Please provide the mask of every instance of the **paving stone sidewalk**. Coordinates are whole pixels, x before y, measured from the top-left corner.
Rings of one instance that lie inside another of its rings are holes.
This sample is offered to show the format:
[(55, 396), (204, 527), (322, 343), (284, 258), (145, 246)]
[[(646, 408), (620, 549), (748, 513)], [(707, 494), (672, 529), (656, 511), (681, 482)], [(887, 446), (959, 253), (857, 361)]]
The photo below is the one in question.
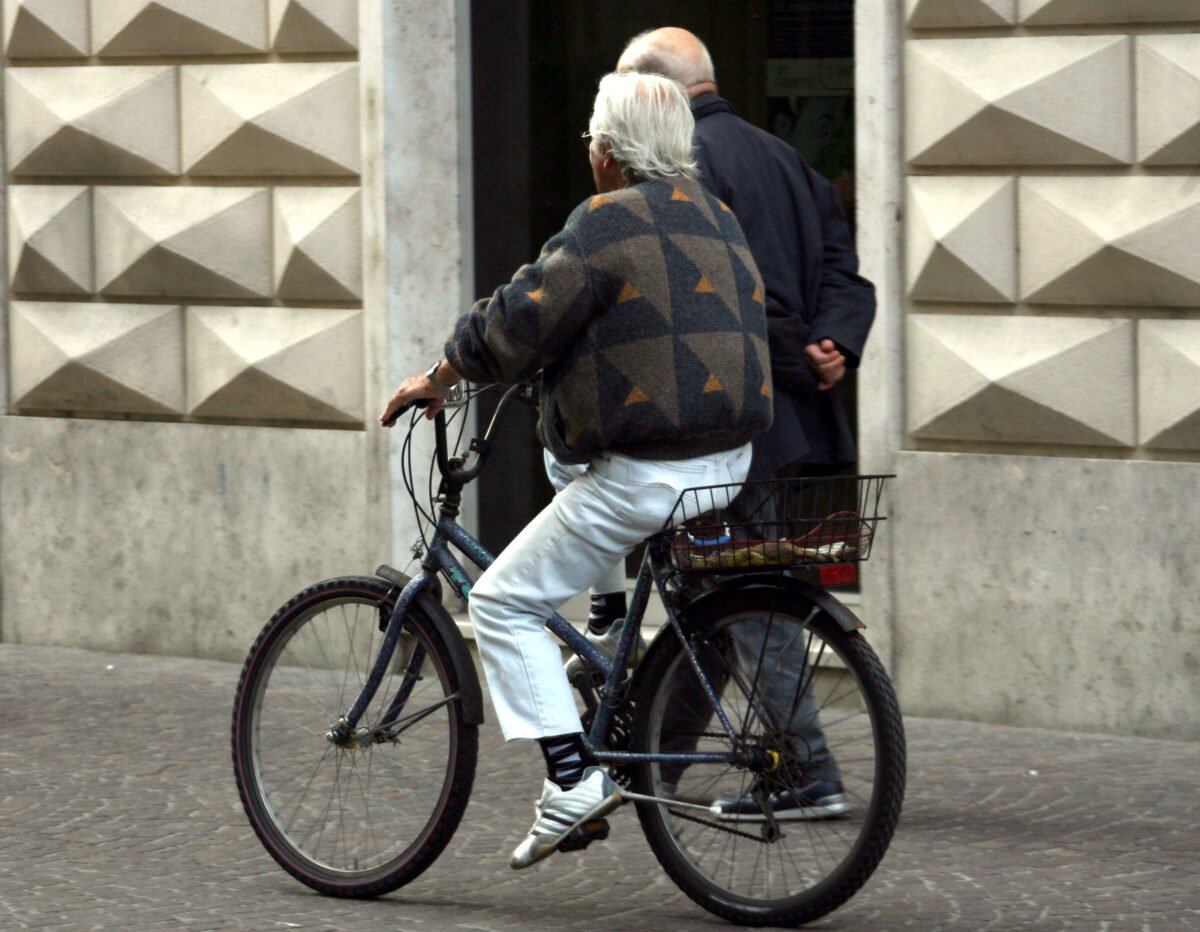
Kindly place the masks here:
[[(507, 868), (507, 854), (528, 827), (540, 778), (540, 756), (532, 745), (503, 746), (493, 723), (484, 728), (477, 789), (461, 830), (439, 862), (409, 887), (373, 902), (320, 898), (282, 872), (262, 849), (241, 812), (229, 760), (228, 723), (239, 667), (224, 663), (0, 644), (0, 929), (501, 930), (555, 929), (606, 930), (732, 928), (698, 908), (670, 884), (647, 849), (631, 806), (613, 816), (613, 837), (580, 855), (561, 855), (520, 874)], [(896, 839), (875, 877), (849, 905), (807, 928), (826, 930), (1200, 930), (1200, 745), (909, 719), (909, 795)]]

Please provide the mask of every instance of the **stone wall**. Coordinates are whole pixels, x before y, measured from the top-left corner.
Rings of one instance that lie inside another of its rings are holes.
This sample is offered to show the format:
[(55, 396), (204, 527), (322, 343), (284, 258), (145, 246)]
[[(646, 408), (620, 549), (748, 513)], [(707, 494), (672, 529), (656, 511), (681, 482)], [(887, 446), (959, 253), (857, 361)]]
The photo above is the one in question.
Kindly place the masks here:
[(1200, 86), (1200, 4), (1177, 0), (907, 0), (904, 43), (903, 415), (894, 546), (894, 667), (910, 711), (1037, 725), (1200, 738), (1200, 549), (1192, 541), (1200, 510), (1195, 492), (1200, 454)]
[[(455, 3), (389, 4), (368, 0), (4, 0), (4, 137), (7, 172), (7, 414), (3, 419), (0, 637), (12, 641), (237, 658), (273, 608), (302, 584), (333, 574), (368, 571), (391, 555), (392, 529), (387, 444), (371, 423), (394, 373), (425, 361), (426, 352), (389, 351), (389, 338), (403, 329), (389, 271), (406, 245), (415, 263), (434, 240), (441, 251), (426, 269), (451, 285), (442, 313), (411, 312), (407, 326), (443, 320), (458, 308)], [(432, 100), (441, 130), (425, 136), (430, 154), (450, 158), (450, 172), (405, 179), (447, 213), (418, 230), (389, 215), (388, 157), (412, 146), (421, 102), (408, 102), (409, 123), (388, 127), (386, 114), (407, 113), (388, 87), (391, 55), (407, 48), (423, 80), (445, 82), (450, 101)], [(423, 35), (384, 53), (382, 35), (402, 19)], [(431, 68), (421, 50), (442, 60)]]

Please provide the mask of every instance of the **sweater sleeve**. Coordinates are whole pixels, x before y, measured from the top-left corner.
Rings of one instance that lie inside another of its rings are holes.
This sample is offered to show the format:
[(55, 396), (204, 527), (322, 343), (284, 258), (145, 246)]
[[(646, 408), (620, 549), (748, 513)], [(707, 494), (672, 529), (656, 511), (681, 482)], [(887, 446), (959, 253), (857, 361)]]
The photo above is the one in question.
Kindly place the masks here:
[(560, 357), (587, 323), (590, 315), (590, 284), (579, 240), (569, 220), (567, 227), (546, 243), (536, 261), (520, 268), (509, 283), (498, 288), (490, 299), (482, 299), (458, 321), (443, 351), (448, 361), (459, 374), (471, 382), (510, 384), (525, 380)]

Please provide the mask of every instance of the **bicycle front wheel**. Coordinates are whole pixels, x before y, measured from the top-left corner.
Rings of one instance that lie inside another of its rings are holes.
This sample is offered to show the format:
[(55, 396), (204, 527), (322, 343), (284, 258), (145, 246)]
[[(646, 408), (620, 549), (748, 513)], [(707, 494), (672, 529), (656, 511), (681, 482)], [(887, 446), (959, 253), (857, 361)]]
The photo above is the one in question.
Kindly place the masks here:
[(876, 655), (858, 632), (848, 632), (797, 595), (779, 587), (737, 591), (700, 602), (688, 612), (682, 628), (729, 724), (728, 730), (715, 713), (689, 656), (673, 636), (652, 650), (637, 675), (632, 750), (658, 754), (702, 752), (742, 755), (742, 764), (659, 762), (634, 768), (634, 790), (673, 802), (638, 802), (639, 817), (652, 850), (677, 885), (708, 911), (744, 925), (798, 925), (838, 908), (865, 883), (885, 853), (900, 814), (905, 776), (905, 750), (901, 717), (891, 685)]
[[(472, 786), (478, 747), (478, 728), (463, 721), (454, 665), (439, 632), (418, 605), (411, 609), (385, 676), (351, 741), (334, 742), (327, 736), (356, 698), (376, 657), (397, 592), (385, 582), (368, 577), (347, 577), (318, 583), (293, 598), (275, 614), (253, 645), (241, 675), (233, 712), (232, 753), (239, 794), (255, 832), (275, 861), (300, 881), (326, 895), (367, 898), (392, 891), (422, 873), (444, 849), (461, 820)], [(382, 722), (397, 695), (408, 695), (394, 721)]]

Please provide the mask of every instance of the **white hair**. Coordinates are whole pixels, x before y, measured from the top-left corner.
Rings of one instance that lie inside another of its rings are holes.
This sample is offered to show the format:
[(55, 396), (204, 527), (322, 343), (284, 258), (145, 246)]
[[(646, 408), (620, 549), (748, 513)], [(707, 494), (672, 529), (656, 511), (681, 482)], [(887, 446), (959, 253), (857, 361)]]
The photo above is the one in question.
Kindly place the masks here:
[(714, 65), (706, 46), (699, 39), (695, 39), (700, 51), (699, 57), (679, 52), (668, 44), (647, 40), (652, 34), (660, 30), (652, 29), (641, 33), (630, 40), (619, 59), (617, 70), (660, 74), (677, 81), (687, 89), (706, 83), (715, 83)]
[(608, 74), (601, 79), (589, 125), (590, 147), (598, 157), (607, 149), (617, 161), (627, 181), (675, 177), (695, 178), (699, 168), (693, 154), (694, 123), (687, 94), (679, 83), (661, 75), (626, 72)]

